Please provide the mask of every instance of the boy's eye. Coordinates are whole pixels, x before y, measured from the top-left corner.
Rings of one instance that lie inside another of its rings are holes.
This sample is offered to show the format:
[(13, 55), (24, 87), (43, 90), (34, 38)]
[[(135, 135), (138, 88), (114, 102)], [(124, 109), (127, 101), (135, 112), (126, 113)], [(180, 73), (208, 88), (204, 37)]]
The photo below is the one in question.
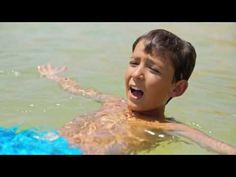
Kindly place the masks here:
[(158, 69), (151, 67), (148, 68), (152, 71), (150, 72), (153, 72), (155, 74), (160, 74), (160, 71)]
[(138, 62), (134, 61), (130, 61), (129, 63), (131, 66), (135, 66), (138, 65)]

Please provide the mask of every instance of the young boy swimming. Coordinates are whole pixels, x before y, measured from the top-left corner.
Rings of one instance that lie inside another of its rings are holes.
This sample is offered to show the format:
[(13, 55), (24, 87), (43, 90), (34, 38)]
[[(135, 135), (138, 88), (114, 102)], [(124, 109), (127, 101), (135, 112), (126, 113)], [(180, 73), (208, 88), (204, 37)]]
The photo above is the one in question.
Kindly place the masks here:
[(68, 123), (60, 130), (60, 134), (68, 139), (70, 143), (78, 145), (86, 154), (135, 154), (141, 151), (156, 147), (161, 140), (169, 141), (173, 140), (173, 137), (182, 136), (210, 150), (220, 154), (236, 154), (236, 148), (221, 141), (217, 140), (198, 130), (178, 122), (173, 119), (165, 117), (165, 108), (167, 104), (171, 99), (182, 95), (186, 90), (188, 86), (188, 81), (195, 66), (196, 54), (194, 47), (188, 42), (181, 39), (171, 32), (161, 29), (157, 29), (149, 32), (139, 37), (134, 43), (132, 49), (132, 53), (127, 70), (125, 74), (125, 84), (127, 100), (114, 96), (108, 95), (89, 89), (83, 89), (74, 81), (68, 78), (57, 75), (67, 70), (66, 66), (55, 68), (49, 64), (47, 65), (38, 66), (39, 73), (47, 78), (55, 81), (65, 90), (77, 95), (85, 96), (94, 99), (102, 104), (101, 108), (96, 112), (85, 116), (81, 116)]

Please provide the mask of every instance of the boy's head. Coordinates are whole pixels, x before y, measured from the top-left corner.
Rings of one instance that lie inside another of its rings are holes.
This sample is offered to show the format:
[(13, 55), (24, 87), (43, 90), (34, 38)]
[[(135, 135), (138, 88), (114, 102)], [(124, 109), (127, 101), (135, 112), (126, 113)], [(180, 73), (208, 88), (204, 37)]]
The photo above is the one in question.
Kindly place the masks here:
[(170, 61), (171, 62), (175, 72), (174, 73), (173, 81), (176, 81), (184, 79), (184, 80), (188, 80), (195, 66), (196, 54), (194, 47), (188, 42), (181, 39), (179, 37), (172, 33), (168, 31), (161, 29), (156, 29), (158, 30), (153, 30), (139, 37), (134, 43), (132, 47), (133, 52), (138, 42), (143, 41), (145, 46), (145, 52), (149, 54), (158, 56)]
[(156, 29), (158, 30), (153, 30), (139, 37), (133, 44), (131, 60), (126, 75), (126, 89), (129, 107), (134, 110), (146, 111), (162, 107), (173, 97), (182, 95), (187, 88), (188, 84), (188, 80), (195, 66), (196, 54), (194, 47), (188, 42), (181, 39), (172, 33), (162, 29)]

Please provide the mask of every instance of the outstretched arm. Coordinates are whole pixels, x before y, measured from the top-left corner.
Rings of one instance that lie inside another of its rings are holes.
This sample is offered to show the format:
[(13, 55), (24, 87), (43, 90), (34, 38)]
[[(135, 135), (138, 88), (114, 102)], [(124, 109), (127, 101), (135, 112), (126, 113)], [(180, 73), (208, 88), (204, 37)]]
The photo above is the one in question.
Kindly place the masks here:
[(67, 70), (67, 68), (66, 66), (58, 67), (54, 67), (50, 64), (46, 64), (48, 65), (42, 65), (37, 67), (38, 71), (40, 74), (40, 75), (49, 79), (55, 81), (65, 90), (69, 92), (74, 94), (83, 96), (88, 97), (100, 102), (104, 102), (112, 96), (106, 95), (91, 89), (84, 89), (79, 86), (75, 81), (69, 78), (61, 76), (59, 76), (59, 74)]
[(232, 154), (236, 155), (236, 147), (234, 147), (212, 137), (198, 130), (187, 126), (182, 124), (173, 124), (172, 129), (173, 127), (174, 133), (175, 133), (182, 136), (187, 138), (195, 142), (201, 146), (212, 151), (216, 152), (220, 154)]

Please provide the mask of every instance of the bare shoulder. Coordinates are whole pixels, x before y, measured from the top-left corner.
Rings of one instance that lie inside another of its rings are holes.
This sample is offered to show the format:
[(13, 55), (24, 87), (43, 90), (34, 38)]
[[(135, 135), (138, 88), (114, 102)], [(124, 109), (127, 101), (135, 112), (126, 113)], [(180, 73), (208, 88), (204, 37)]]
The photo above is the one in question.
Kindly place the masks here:
[(62, 134), (66, 134), (67, 136), (71, 136), (74, 134), (78, 134), (78, 132), (82, 132), (84, 128), (86, 132), (86, 129), (90, 126), (95, 124), (98, 129), (101, 121), (105, 120), (101, 118), (105, 117), (107, 119), (114, 119), (114, 117), (117, 119), (118, 116), (114, 116), (114, 115), (118, 115), (118, 113), (122, 113), (123, 111), (121, 110), (125, 109), (126, 102), (122, 98), (113, 96), (107, 96), (101, 108), (95, 112), (90, 113), (81, 115), (75, 118), (71, 121), (64, 125), (65, 126), (61, 128), (60, 131)]
[(107, 111), (111, 113), (118, 112), (127, 108), (127, 104), (126, 100), (122, 98), (117, 96), (107, 95), (102, 105), (101, 110), (107, 112)]

